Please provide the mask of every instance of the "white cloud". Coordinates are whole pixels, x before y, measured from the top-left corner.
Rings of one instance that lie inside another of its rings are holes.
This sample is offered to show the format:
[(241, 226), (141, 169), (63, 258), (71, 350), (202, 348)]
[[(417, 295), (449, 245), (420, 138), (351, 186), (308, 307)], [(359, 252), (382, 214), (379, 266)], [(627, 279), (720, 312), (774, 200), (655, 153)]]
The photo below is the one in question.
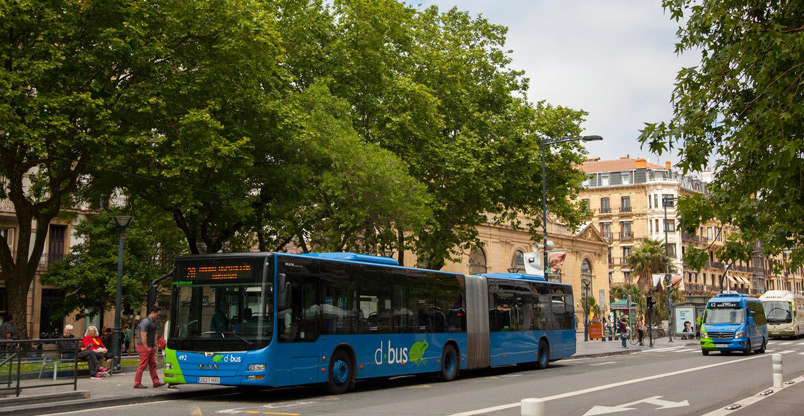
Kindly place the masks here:
[[(678, 24), (666, 16), (659, 0), (507, 0), (491, 1), (469, 0), (422, 0), (423, 7), (435, 4), (444, 10), (455, 5), (475, 16), (481, 14), (491, 22), (509, 27), (506, 47), (513, 50), (513, 69), (524, 69), (530, 80), (529, 98), (533, 101), (545, 100), (551, 104), (583, 109), (588, 112), (585, 133), (602, 135), (606, 140), (588, 144), (589, 155), (611, 160), (625, 155), (649, 157), (655, 162), (657, 157), (641, 149), (636, 139), (644, 122), (668, 121), (672, 115), (670, 100), (676, 74), (681, 67), (695, 65), (698, 58), (695, 54), (677, 57), (674, 51)], [(660, 160), (677, 161), (677, 155), (664, 154)]]

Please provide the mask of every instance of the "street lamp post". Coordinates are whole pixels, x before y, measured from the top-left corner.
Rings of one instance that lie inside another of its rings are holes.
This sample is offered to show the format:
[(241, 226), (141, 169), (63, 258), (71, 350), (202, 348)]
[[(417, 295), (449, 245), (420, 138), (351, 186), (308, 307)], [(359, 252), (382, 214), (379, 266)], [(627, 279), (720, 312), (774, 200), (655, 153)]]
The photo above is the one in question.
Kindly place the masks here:
[(669, 251), (667, 217), (667, 208), (669, 203), (678, 199), (675, 197), (663, 197), (664, 219), (665, 242), (666, 254), (666, 284), (667, 296), (668, 318), (668, 332), (669, 342), (673, 342), (672, 335), (672, 316), (671, 299), (670, 288), (671, 284), (670, 269)]
[(133, 220), (132, 216), (121, 215), (112, 217), (120, 230), (118, 257), (118, 270), (115, 305), (115, 314), (114, 327), (112, 341), (112, 350), (114, 357), (114, 366), (116, 370), (120, 368), (121, 354), (121, 347), (120, 343), (122, 330), (121, 331), (122, 285), (123, 259), (124, 237), (125, 230)]
[(582, 141), (586, 142), (604, 140), (600, 135), (586, 135), (588, 136), (574, 137), (568, 137), (552, 139), (541, 135), (541, 162), (542, 174), (543, 230), (544, 241), (543, 242), (543, 268), (545, 280), (549, 280), (548, 263), (547, 232), (547, 216), (546, 193), (546, 173), (545, 150), (546, 146), (550, 145), (576, 141)]
[(588, 323), (589, 309), (588, 311), (589, 303), (589, 287), (591, 284), (591, 279), (582, 279), (581, 281), (583, 285), (585, 290), (584, 309), (584, 340), (586, 343), (589, 339)]

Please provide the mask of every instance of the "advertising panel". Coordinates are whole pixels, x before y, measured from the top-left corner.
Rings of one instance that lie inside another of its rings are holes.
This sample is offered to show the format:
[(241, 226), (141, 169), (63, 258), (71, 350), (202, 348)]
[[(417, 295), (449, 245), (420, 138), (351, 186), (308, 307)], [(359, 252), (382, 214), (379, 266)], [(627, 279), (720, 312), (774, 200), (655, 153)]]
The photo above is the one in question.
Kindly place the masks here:
[(674, 317), (673, 321), (674, 325), (674, 331), (677, 336), (690, 336), (694, 337), (696, 331), (695, 306), (680, 306), (673, 309), (674, 313)]

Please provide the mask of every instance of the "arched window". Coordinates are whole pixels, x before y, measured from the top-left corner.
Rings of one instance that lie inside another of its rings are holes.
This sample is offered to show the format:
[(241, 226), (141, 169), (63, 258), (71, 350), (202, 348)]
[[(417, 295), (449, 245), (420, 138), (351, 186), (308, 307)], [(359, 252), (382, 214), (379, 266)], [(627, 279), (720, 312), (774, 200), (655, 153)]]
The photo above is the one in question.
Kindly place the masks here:
[(592, 279), (592, 271), (591, 266), (588, 260), (589, 259), (584, 259), (581, 266), (581, 277), (583, 278)]
[[(591, 282), (595, 282), (592, 278), (592, 265), (590, 264), (588, 259), (584, 259), (581, 263), (581, 279), (586, 279)], [(594, 285), (590, 283), (589, 288), (590, 292), (593, 288), (594, 290)], [(586, 290), (584, 290), (583, 296), (585, 300), (587, 295)], [(581, 283), (581, 289), (585, 289)]]
[(512, 258), (511, 265), (511, 269), (516, 269), (515, 273), (516, 272), (524, 272), (525, 270), (524, 257), (524, 253), (520, 250), (516, 250)]
[(469, 262), (470, 274), (477, 274), (486, 273), (487, 269), (486, 262), (486, 256), (483, 250), (478, 247), (473, 247), (470, 253)]

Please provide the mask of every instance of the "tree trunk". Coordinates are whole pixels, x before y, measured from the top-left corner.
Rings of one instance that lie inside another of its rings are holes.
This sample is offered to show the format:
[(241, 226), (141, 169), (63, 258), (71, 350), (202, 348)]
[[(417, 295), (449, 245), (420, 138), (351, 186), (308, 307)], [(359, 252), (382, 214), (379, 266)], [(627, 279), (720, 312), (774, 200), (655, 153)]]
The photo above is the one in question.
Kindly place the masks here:
[(404, 231), (400, 228), (398, 228), (397, 231), (398, 240), (397, 244), (398, 254), (398, 262), (400, 266), (404, 266), (405, 249), (404, 251), (405, 243), (404, 245), (405, 240)]
[(17, 339), (28, 339), (27, 316), (27, 297), (33, 276), (28, 277), (24, 272), (24, 267), (22, 271), (16, 267), (5, 275), (5, 282), (8, 300), (8, 311), (14, 318), (14, 325)]

